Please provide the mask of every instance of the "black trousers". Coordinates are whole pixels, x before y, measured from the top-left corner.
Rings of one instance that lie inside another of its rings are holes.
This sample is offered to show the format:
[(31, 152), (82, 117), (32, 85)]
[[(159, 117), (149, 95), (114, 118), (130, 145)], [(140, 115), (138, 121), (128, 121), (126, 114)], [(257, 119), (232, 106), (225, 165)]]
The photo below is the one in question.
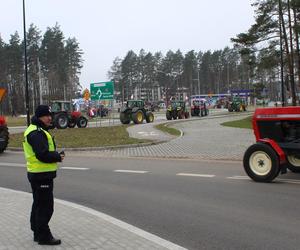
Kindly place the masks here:
[(34, 236), (39, 240), (46, 240), (52, 237), (52, 235), (48, 224), (52, 216), (54, 209), (53, 185), (53, 179), (46, 180), (30, 181), (32, 189), (33, 199), (32, 209), (30, 218), (31, 230), (34, 232)]

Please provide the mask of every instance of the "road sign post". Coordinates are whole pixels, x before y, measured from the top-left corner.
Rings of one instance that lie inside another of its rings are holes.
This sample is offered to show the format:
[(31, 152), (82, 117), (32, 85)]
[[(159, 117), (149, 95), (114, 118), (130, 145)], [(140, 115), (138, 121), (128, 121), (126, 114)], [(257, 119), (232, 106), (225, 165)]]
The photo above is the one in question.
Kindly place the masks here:
[(114, 84), (111, 80), (110, 82), (105, 82), (91, 83), (90, 86), (91, 100), (113, 100), (114, 98)]

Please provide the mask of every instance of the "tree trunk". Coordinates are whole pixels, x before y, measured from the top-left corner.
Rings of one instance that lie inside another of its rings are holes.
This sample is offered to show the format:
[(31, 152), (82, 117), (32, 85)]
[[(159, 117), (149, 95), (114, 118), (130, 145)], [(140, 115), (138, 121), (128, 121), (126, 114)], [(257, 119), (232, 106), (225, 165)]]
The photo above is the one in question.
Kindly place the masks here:
[[(286, 51), (287, 55), (288, 63), (289, 75), (291, 86), (292, 98), (294, 99), (295, 93), (294, 89), (293, 91), (294, 85), (292, 85), (293, 67), (293, 63), (292, 63), (290, 54), (288, 41), (286, 29), (283, 15), (282, 4), (281, 0), (279, 0), (279, 17), (281, 20), (282, 29), (283, 33), (283, 37)], [(289, 88), (287, 85), (287, 89), (289, 89)], [(286, 84), (288, 85), (288, 83)], [(294, 103), (294, 100), (293, 101)]]
[(291, 15), (290, 0), (287, 1), (288, 9), (289, 29), (290, 37), (290, 55), (291, 67), (290, 71), (291, 75), (290, 74), (291, 80), (292, 98), (292, 102), (293, 106), (296, 106), (296, 96), (295, 85), (294, 68), (294, 56), (293, 39), (293, 33), (292, 24)]

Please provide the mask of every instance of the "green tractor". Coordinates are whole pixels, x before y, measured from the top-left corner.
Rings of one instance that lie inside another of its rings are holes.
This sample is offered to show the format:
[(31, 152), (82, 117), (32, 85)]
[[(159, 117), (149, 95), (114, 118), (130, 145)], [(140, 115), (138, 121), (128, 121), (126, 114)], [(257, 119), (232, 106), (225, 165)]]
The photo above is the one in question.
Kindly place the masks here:
[(143, 100), (128, 100), (125, 106), (121, 108), (120, 113), (120, 120), (122, 124), (129, 124), (132, 120), (135, 124), (139, 124), (143, 123), (144, 119), (145, 119), (147, 123), (153, 122), (154, 120), (154, 116), (152, 112), (145, 108), (145, 104)]
[(236, 111), (234, 112), (246, 111), (246, 105), (247, 107), (245, 100), (239, 97), (233, 97), (232, 101), (228, 103), (228, 111), (231, 112)]
[(178, 118), (179, 119), (189, 118), (189, 113), (187, 110), (187, 109), (186, 105), (184, 101), (172, 100), (170, 104), (167, 109), (166, 114), (166, 116), (167, 120), (171, 120), (174, 119), (174, 120)]

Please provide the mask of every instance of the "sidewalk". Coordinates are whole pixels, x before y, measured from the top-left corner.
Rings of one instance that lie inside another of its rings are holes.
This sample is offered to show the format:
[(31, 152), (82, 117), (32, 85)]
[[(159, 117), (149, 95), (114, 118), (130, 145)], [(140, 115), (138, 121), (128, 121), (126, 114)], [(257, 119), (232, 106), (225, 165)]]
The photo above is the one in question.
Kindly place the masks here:
[(33, 241), (33, 235), (30, 229), (29, 221), (32, 199), (31, 194), (2, 188), (0, 188), (0, 250), (33, 249), (74, 249), (83, 250), (87, 249), (91, 250), (104, 249), (125, 249), (132, 250), (137, 249), (141, 250), (164, 249), (185, 249), (181, 247), (114, 218), (89, 208), (72, 203), (60, 200), (55, 200), (55, 211), (50, 223), (50, 226), (54, 237), (61, 238), (62, 242), (61, 246), (41, 246)]

